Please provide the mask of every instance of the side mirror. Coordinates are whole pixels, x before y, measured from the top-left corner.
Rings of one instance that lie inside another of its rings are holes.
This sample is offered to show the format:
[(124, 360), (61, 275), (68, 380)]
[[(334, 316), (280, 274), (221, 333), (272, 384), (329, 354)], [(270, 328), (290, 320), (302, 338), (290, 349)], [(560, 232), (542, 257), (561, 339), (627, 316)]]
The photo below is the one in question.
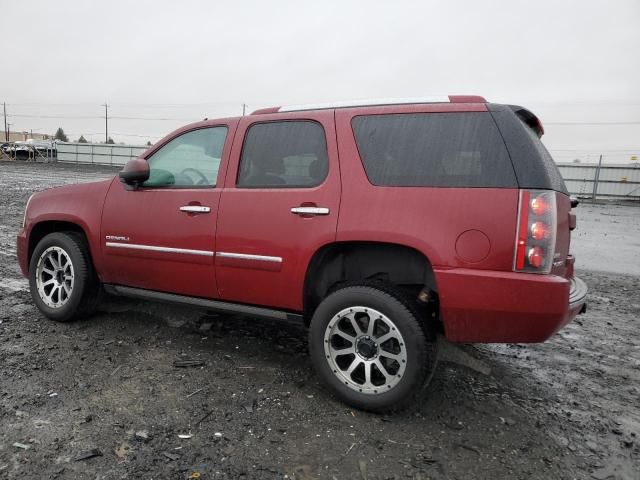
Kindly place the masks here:
[(150, 172), (149, 166), (147, 161), (141, 158), (137, 158), (131, 160), (126, 163), (123, 169), (119, 174), (121, 182), (135, 190), (136, 189), (149, 178)]

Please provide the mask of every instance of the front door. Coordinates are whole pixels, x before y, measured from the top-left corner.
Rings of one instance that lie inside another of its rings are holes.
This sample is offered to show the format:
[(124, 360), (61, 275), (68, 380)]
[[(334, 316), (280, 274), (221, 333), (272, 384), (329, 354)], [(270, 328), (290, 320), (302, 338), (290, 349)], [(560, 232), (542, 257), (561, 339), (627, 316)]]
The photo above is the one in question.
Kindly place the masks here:
[(290, 113), (244, 117), (240, 122), (235, 139), (221, 201), (216, 240), (216, 272), (220, 297), (225, 300), (295, 310), (302, 310), (304, 276), (310, 259), (319, 248), (335, 240), (340, 196), (340, 176), (332, 111)]
[(103, 212), (101, 235), (105, 267), (103, 277), (104, 282), (178, 294), (210, 298), (218, 297), (214, 267), (216, 216), (220, 200), (222, 179), (228, 153), (224, 140), (232, 137), (234, 125), (227, 124), (194, 129), (180, 132), (147, 158), (150, 166), (150, 178), (138, 190), (128, 190), (119, 180), (114, 180), (107, 195)]

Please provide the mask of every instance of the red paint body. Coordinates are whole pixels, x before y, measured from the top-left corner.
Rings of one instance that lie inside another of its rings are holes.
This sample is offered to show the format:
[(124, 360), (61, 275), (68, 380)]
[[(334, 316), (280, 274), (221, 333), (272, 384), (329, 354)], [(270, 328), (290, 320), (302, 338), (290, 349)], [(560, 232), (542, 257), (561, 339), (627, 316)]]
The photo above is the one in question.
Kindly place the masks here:
[[(336, 242), (358, 241), (390, 243), (410, 247), (423, 254), (433, 266), (445, 333), (450, 340), (461, 342), (536, 342), (545, 340), (574, 317), (585, 303), (569, 305), (570, 278), (573, 274), (573, 258), (554, 266), (550, 275), (513, 272), (518, 216), (519, 188), (441, 188), (372, 186), (365, 173), (351, 126), (352, 117), (363, 114), (488, 111), (482, 97), (471, 97), (450, 97), (452, 103), (360, 107), (284, 113), (268, 108), (247, 117), (200, 122), (171, 133), (142, 156), (146, 158), (179, 134), (203, 126), (225, 125), (228, 129), (216, 187), (203, 189), (155, 189), (127, 190), (119, 180), (63, 187), (36, 194), (28, 207), (25, 227), (18, 234), (18, 253), (21, 269), (27, 275), (29, 236), (39, 222), (55, 220), (74, 223), (86, 233), (95, 267), (102, 282), (302, 312), (305, 276), (313, 255), (321, 248)], [(284, 119), (314, 120), (325, 128), (330, 173), (319, 187), (279, 189), (236, 189), (236, 181), (245, 133), (251, 124)], [(575, 227), (568, 196), (556, 192), (558, 216), (556, 252), (566, 259), (569, 249), (570, 228)], [(208, 252), (212, 255), (188, 256), (168, 252), (124, 250), (107, 246), (108, 236), (124, 236), (132, 244), (155, 245)], [(318, 206), (330, 208), (330, 215), (311, 217), (290, 214), (291, 207)], [(212, 214), (195, 216), (178, 211), (179, 205), (209, 205)], [(225, 252), (281, 258), (282, 262), (226, 257)]]
[[(311, 119), (321, 124), (325, 131), (330, 169), (327, 178), (320, 186), (312, 188), (264, 189), (249, 189), (235, 188), (239, 161), (246, 129), (251, 123), (282, 119), (282, 114), (249, 116), (242, 119), (236, 132), (221, 204), (218, 214), (217, 251), (282, 257), (281, 269), (276, 272), (265, 269), (270, 263), (236, 260), (234, 266), (229, 265), (229, 260), (216, 257), (216, 273), (218, 280), (220, 298), (236, 302), (262, 305), (297, 311), (302, 311), (302, 292), (306, 270), (312, 256), (322, 246), (335, 241), (341, 191), (340, 170), (332, 110), (311, 112), (297, 112), (286, 115), (288, 119)], [(330, 209), (333, 214), (309, 218), (292, 215), (290, 209), (304, 204), (308, 206), (321, 205)], [(247, 268), (237, 268), (238, 262), (243, 262)]]

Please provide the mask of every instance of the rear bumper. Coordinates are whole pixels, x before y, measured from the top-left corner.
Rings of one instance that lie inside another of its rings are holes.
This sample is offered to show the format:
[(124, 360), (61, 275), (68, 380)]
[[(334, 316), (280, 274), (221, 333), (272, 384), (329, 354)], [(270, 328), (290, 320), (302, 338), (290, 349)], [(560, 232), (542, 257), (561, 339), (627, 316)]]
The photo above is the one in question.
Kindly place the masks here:
[(446, 336), (450, 341), (488, 343), (521, 343), (542, 342), (562, 328), (586, 308), (587, 285), (578, 278), (568, 279), (553, 275), (542, 275), (508, 272), (500, 272), (465, 269), (436, 270), (441, 313)]
[(582, 313), (582, 310), (586, 311), (586, 296), (588, 291), (588, 287), (581, 279), (577, 277), (573, 277), (570, 282), (569, 307), (570, 310), (579, 310), (579, 313)]

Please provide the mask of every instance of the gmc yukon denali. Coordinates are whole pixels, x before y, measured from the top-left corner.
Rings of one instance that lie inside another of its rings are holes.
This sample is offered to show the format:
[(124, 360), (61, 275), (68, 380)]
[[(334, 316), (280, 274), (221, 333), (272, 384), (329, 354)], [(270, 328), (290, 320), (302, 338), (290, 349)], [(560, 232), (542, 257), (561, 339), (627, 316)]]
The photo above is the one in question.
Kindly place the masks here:
[(257, 318), (299, 320), (308, 326), (310, 359), (320, 379), (348, 404), (375, 412), (405, 408), (422, 395), (436, 366), (438, 334), (453, 342), (540, 342), (547, 339), (585, 309), (586, 285), (574, 275), (574, 259), (569, 251), (571, 230), (576, 226), (573, 204), (556, 166), (539, 138), (544, 130), (536, 115), (523, 107), (490, 103), (478, 95), (267, 108), (243, 117), (201, 121), (178, 129), (126, 165), (117, 179), (61, 187), (34, 194), (28, 201), (17, 241), (20, 269), (28, 277), (34, 302), (46, 317), (61, 322), (91, 315), (102, 293), (187, 304), (214, 311), (242, 313)]

